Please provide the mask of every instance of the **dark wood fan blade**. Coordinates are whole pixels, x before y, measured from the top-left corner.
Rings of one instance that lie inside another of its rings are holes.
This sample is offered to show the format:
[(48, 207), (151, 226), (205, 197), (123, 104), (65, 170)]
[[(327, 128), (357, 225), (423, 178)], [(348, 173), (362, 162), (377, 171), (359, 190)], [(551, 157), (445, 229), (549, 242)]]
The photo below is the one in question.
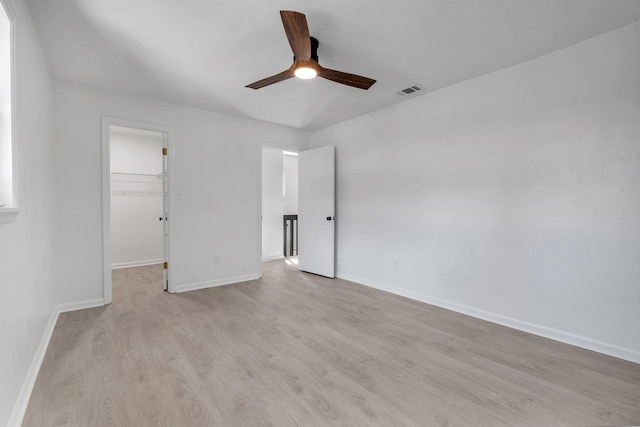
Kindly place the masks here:
[(266, 86), (286, 80), (295, 76), (293, 71), (290, 68), (280, 73), (266, 78), (255, 82), (245, 86), (245, 87), (255, 89), (259, 89)]
[(290, 11), (282, 10), (280, 13), (286, 35), (293, 52), (296, 60), (311, 60), (311, 48), (310, 35), (305, 15), (295, 11)]
[(325, 68), (321, 68), (318, 75), (326, 79), (339, 83), (362, 89), (367, 90), (377, 81), (375, 80), (361, 76), (338, 71)]

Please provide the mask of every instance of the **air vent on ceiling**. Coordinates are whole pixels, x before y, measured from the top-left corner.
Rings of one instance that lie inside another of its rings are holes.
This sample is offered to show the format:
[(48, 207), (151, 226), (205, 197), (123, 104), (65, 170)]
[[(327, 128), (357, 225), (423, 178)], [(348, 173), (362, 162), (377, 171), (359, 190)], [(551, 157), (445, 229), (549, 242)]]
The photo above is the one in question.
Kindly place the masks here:
[(403, 96), (409, 95), (423, 90), (424, 88), (421, 86), (417, 84), (411, 86), (401, 90), (397, 93), (398, 95)]

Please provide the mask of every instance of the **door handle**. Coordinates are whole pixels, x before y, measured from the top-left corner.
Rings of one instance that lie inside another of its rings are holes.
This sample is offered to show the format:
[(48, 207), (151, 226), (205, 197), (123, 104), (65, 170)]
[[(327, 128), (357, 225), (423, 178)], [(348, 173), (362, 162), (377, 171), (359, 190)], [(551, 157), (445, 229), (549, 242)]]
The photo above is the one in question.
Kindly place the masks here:
[(329, 221), (334, 220), (334, 217), (329, 216), (325, 218), (327, 219), (325, 220)]

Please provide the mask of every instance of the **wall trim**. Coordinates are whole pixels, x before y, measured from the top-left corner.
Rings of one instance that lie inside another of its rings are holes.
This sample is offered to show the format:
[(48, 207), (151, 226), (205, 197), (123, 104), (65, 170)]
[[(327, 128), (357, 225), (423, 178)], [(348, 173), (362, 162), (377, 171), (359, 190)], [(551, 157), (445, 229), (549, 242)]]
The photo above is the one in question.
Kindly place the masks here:
[(275, 256), (262, 257), (262, 262), (268, 262), (273, 261), (282, 260), (285, 258), (284, 255), (279, 255)]
[(4, 224), (16, 221), (19, 213), (19, 209), (17, 208), (0, 208), (0, 224)]
[(388, 292), (414, 300), (429, 304), (480, 319), (564, 343), (640, 364), (640, 352), (610, 344), (567, 332), (527, 322), (442, 299), (433, 297), (428, 295), (394, 286), (365, 279), (338, 271), (336, 277), (369, 287)]
[(259, 274), (249, 274), (251, 275), (236, 276), (212, 281), (200, 282), (193, 283), (189, 284), (177, 285), (176, 290), (178, 293), (196, 290), (232, 284), (259, 279), (262, 276)]
[(62, 313), (98, 307), (106, 305), (103, 298), (96, 299), (76, 302), (57, 305), (56, 309), (58, 313)]
[(10, 427), (18, 427), (22, 424), (28, 405), (35, 384), (48, 347), (59, 316), (59, 312), (56, 308), (51, 315), (40, 342), (28, 370), (17, 400), (7, 426)]
[(152, 265), (160, 264), (165, 261), (162, 259), (153, 259), (151, 260), (133, 261), (129, 262), (115, 263), (112, 264), (112, 269), (119, 269), (133, 267), (138, 267)]
[(22, 423), (41, 367), (43, 362), (58, 319), (61, 313), (102, 306), (104, 306), (104, 299), (97, 299), (77, 302), (57, 305), (50, 317), (40, 342), (27, 373), (8, 423), (7, 427), (19, 427)]

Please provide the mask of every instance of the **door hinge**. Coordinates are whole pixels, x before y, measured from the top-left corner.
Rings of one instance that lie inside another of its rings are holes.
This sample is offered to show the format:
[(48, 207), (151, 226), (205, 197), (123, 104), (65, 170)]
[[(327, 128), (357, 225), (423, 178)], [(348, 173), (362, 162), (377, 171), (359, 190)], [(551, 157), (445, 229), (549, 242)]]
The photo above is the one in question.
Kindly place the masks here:
[(164, 269), (168, 269), (168, 262), (164, 262), (163, 267)]
[(162, 148), (162, 153), (163, 155), (167, 155), (167, 148)]

